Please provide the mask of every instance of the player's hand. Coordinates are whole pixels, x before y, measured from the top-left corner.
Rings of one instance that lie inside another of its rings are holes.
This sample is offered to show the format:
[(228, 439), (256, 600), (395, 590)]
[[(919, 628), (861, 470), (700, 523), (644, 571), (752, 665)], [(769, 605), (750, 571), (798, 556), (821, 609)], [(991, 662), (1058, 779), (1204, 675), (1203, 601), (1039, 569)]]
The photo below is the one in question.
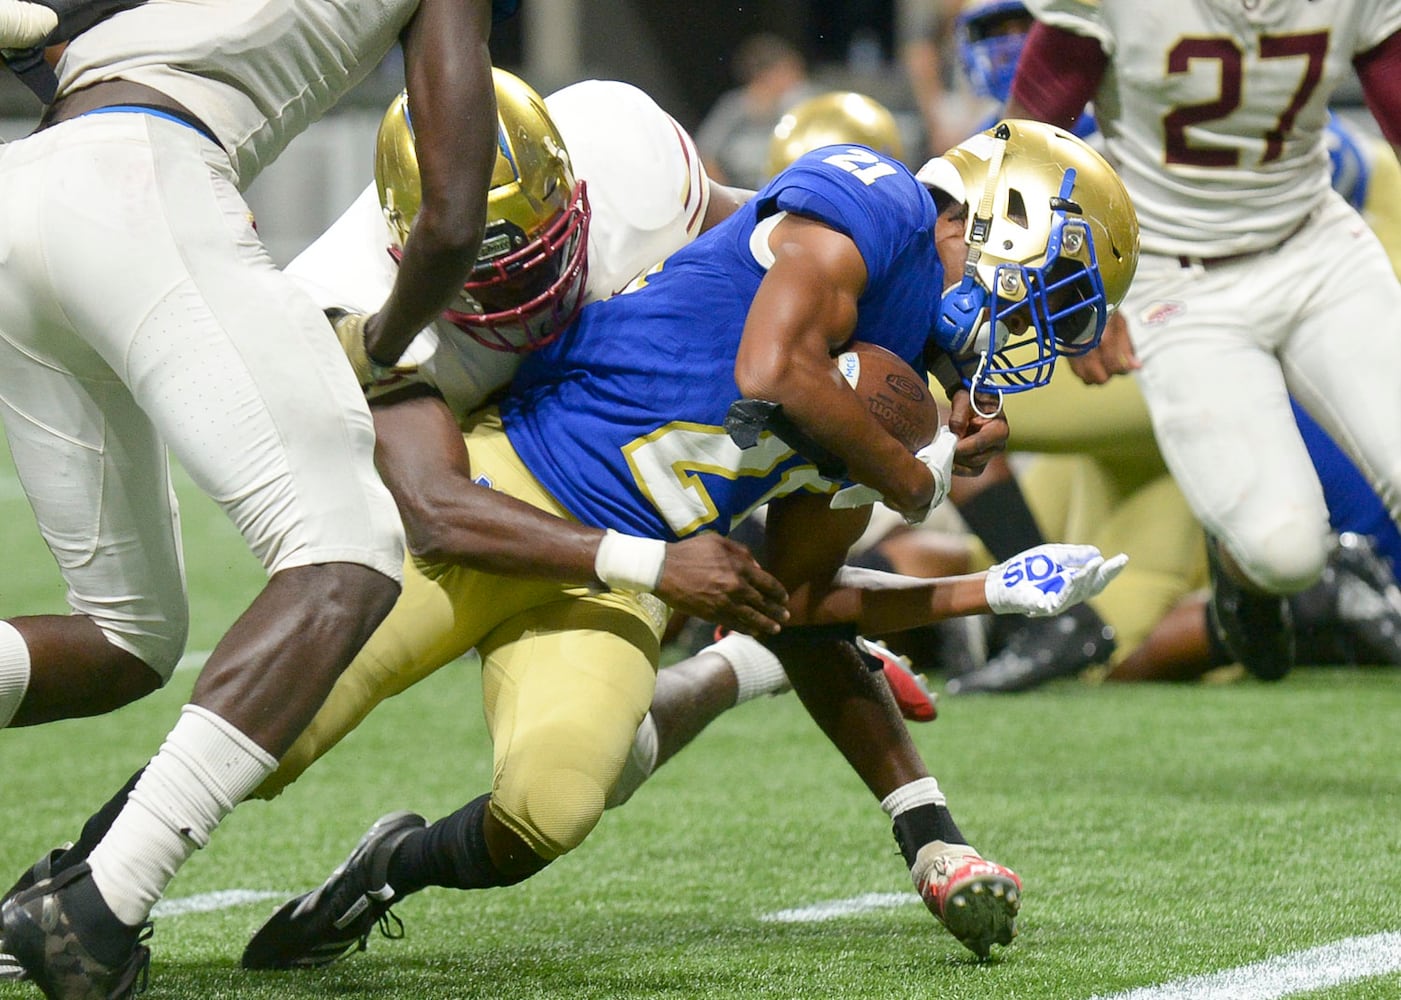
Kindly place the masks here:
[(933, 509), (938, 506), (946, 499), (951, 485), (955, 452), (959, 438), (946, 426), (941, 426), (932, 442), (914, 454), (930, 471), (934, 480), (934, 491), (929, 502), (922, 510), (903, 513), (906, 524), (915, 525), (922, 523)]
[(761, 567), (747, 547), (723, 536), (706, 533), (668, 544), (661, 578), (654, 592), (674, 610), (715, 623), (728, 629), (756, 636), (776, 634), (788, 619), (787, 592), (780, 582)]
[(1054, 615), (1097, 595), (1118, 575), (1129, 559), (1124, 552), (1106, 560), (1095, 546), (1058, 543), (1048, 543), (1034, 547), (990, 568), (985, 576), (985, 594), (989, 607), (994, 613), (1005, 614), (1017, 613), (1030, 617), (1044, 617)]
[(950, 412), (947, 424), (958, 440), (954, 455), (953, 474), (960, 476), (978, 476), (994, 456), (1005, 452), (1010, 431), (1008, 421), (995, 394), (980, 393), (975, 405), (966, 387), (953, 392), (950, 401)]
[[(947, 426), (941, 426), (932, 442), (913, 455), (932, 473), (932, 491), (929, 501), (920, 509), (901, 512), (907, 523), (913, 525), (921, 523), (926, 519), (931, 510), (946, 499), (950, 486), (957, 439)], [(862, 484), (854, 484), (840, 490), (832, 496), (829, 507), (837, 510), (868, 506), (882, 500), (893, 509), (898, 509), (877, 490)]]
[(346, 312), (338, 310), (328, 310), (327, 314), (342, 348), (354, 371), (361, 388), (366, 390), (394, 377), (413, 373), (415, 365), (383, 365), (369, 357), (365, 339), (365, 327), (370, 318), (369, 314)]
[(0, 49), (25, 50), (41, 45), (58, 27), (58, 15), (47, 6), (22, 0), (0, 0)]
[(1109, 316), (1104, 333), (1097, 347), (1084, 355), (1065, 357), (1073, 371), (1086, 385), (1103, 385), (1116, 375), (1128, 374), (1142, 366), (1133, 345), (1126, 322), (1120, 312), (1116, 311)]

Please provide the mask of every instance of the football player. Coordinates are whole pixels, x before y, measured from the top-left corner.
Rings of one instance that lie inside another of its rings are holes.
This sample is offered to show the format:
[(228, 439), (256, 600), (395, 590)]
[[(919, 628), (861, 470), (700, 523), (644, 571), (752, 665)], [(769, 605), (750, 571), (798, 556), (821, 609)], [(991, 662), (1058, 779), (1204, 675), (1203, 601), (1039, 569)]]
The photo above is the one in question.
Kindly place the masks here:
[[(1130, 553), (1132, 562), (1113, 588), (1094, 603), (1114, 635), (1113, 647), (1096, 656), (1069, 631), (1047, 642), (1025, 643), (1018, 630), (984, 668), (950, 681), (948, 691), (1018, 691), (1108, 660), (1115, 680), (1155, 676), (1180, 679), (1232, 659), (1206, 628), (1205, 609), (1195, 593), (1208, 582), (1200, 526), (1160, 457), (1147, 409), (1133, 379), (1117, 379), (1090, 388), (1063, 369), (1045, 392), (1010, 398), (1009, 416), (1017, 431), (1015, 449), (1038, 454), (1019, 474), (1020, 489), (1000, 462), (980, 480), (958, 484), (953, 501), (971, 506), (975, 525), (983, 514), (1003, 520), (1007, 494), (1024, 492), (1039, 523), (1053, 529), (1054, 536)], [(1371, 545), (1344, 544), (1333, 548), (1327, 580), (1295, 600), (1294, 614), (1301, 624), (1299, 662), (1335, 663), (1340, 641), (1361, 662), (1393, 662), (1400, 654), (1396, 642), (1382, 640), (1399, 615), (1383, 590), (1372, 601), (1338, 603), (1339, 589), (1369, 588), (1378, 568)], [(1021, 0), (968, 0), (957, 22), (962, 66), (974, 89), (1003, 105), (1009, 97), (1012, 79), (1033, 18)], [(1295, 414), (1312, 459), (1322, 475), (1334, 532), (1369, 536), (1382, 555), (1401, 556), (1401, 539), (1369, 485), (1317, 424), (1296, 406)], [(1327, 131), (1335, 186), (1351, 199), (1363, 197), (1367, 163), (1379, 162), (1378, 179), (1384, 187), (1395, 171), (1395, 158), (1385, 146), (1380, 161), (1331, 113)], [(1094, 120), (1088, 109), (1076, 123), (1076, 134), (1093, 136)], [(1211, 652), (1179, 661), (1171, 650), (1190, 648)], [(1187, 620), (1198, 635), (1189, 644), (1181, 633)], [(1369, 218), (1384, 234), (1385, 210)], [(1194, 605), (1202, 612), (1194, 620), (1183, 604)], [(988, 554), (975, 553), (975, 566), (989, 560)], [(1364, 603), (1376, 614), (1361, 614)]]
[[(1401, 345), (1367, 333), (1378, 318), (1394, 314), (1401, 291), (1381, 247), (1350, 206), (1328, 188), (1326, 134), (1329, 99), (1352, 65), (1385, 138), (1401, 140), (1401, 94), (1395, 69), (1401, 46), (1401, 10), (1391, 3), (1355, 3), (1322, 10), (1315, 5), (1255, 4), (1225, 14), (1208, 3), (1133, 10), (1127, 5), (1028, 0), (1037, 19), (1019, 64), (1010, 109), (1068, 122), (1094, 98), (1107, 145), (1127, 172), (1145, 227), (1150, 264), (1104, 344), (1075, 365), (1079, 376), (1095, 384), (1132, 370), (1152, 416), (1157, 444), (1210, 540), (1214, 629), (1233, 656), (1259, 677), (1278, 678), (1288, 671), (1296, 656), (1288, 597), (1318, 581), (1333, 549), (1325, 494), (1291, 406), (1291, 395), (1345, 450), (1398, 520), (1396, 401), (1356, 391), (1350, 357), (1367, 356), (1372, 371), (1401, 370)], [(1167, 67), (1158, 77), (1135, 77), (1129, 64)], [(1197, 431), (1206, 424), (1229, 429), (1207, 441)], [(1277, 50), (1282, 37), (1294, 39), (1289, 57)], [(1200, 109), (1219, 108), (1221, 117), (1202, 118)], [(1223, 97), (1220, 80), (1238, 81)]]
[[(256, 968), (320, 964), (358, 946), (393, 902), (426, 885), (480, 888), (521, 881), (578, 845), (599, 819), (652, 697), (662, 616), (649, 594), (666, 568), (666, 542), (728, 529), (757, 504), (770, 503), (769, 567), (788, 590), (790, 619), (782, 632), (767, 637), (806, 706), (891, 814), (913, 880), (936, 917), (980, 955), (1011, 940), (1021, 884), (1010, 870), (981, 858), (958, 829), (936, 782), (917, 755), (884, 686), (873, 680), (849, 644), (857, 625), (887, 630), (945, 615), (994, 610), (1055, 612), (1101, 589), (1123, 564), (1087, 548), (1038, 550), (987, 576), (935, 581), (842, 572), (842, 556), (863, 525), (876, 481), (893, 508), (920, 513), (933, 494), (917, 483), (935, 472), (891, 440), (854, 395), (831, 379), (831, 353), (851, 339), (870, 340), (922, 365), (930, 327), (942, 323), (932, 360), (954, 343), (958, 358), (939, 368), (954, 386), (1030, 385), (1059, 348), (1086, 345), (1132, 275), (1133, 215), (1108, 164), (1065, 132), (1011, 121), (927, 166), (920, 176), (862, 146), (829, 147), (803, 158), (722, 223), (673, 255), (636, 291), (587, 306), (561, 336), (528, 355), (502, 402), (460, 425), (438, 396), (410, 388), (376, 406), (387, 480), (401, 497), (441, 487), (414, 477), (414, 468), (455, 452), (461, 488), (473, 478), (517, 500), (489, 519), (436, 519), (440, 552), (479, 552), (504, 568), (494, 574), (453, 561), (416, 560), (404, 599), (270, 784), (283, 783), (340, 739), (378, 701), (474, 646), (483, 659), (484, 701), (496, 756), (492, 789), (433, 825), (411, 812), (382, 817), (323, 889), (284, 906), (249, 943), (243, 964)], [(779, 403), (790, 420), (738, 444), (726, 429), (733, 403), (758, 399)], [(576, 546), (580, 525), (607, 531), (572, 585), (525, 575)], [(795, 426), (847, 466), (826, 471), (783, 439)], [(945, 270), (965, 275), (967, 285), (952, 302), (942, 294)], [(982, 252), (976, 261), (967, 254), (969, 233)], [(950, 448), (937, 473), (947, 482)]]
[(0, 623), (0, 722), (24, 724), (105, 711), (152, 690), (170, 676), (185, 642), (187, 603), (167, 448), (232, 518), (270, 579), (207, 661), (179, 718), (102, 839), (82, 863), (11, 897), (0, 912), (5, 945), (49, 997), (128, 996), (144, 985), (148, 951), (141, 926), (177, 870), (273, 766), (399, 593), (404, 537), (392, 498), (374, 471), (370, 415), (316, 304), (270, 264), (240, 193), (290, 142), (371, 71), (401, 40), (413, 109), (434, 135), (420, 147), (427, 194), (392, 290), (362, 328), (366, 354), (389, 361), (452, 299), (477, 256), (495, 147), (488, 51), (491, 4), (453, 0), (394, 0), (374, 7), (274, 0), (249, 11), (239, 4), (147, 4), (120, 12), (79, 34), (62, 54), (57, 95), (34, 134), (0, 147), (0, 211), (5, 268), (0, 269), (0, 401), (20, 480), (67, 585), (71, 614), (26, 616)]

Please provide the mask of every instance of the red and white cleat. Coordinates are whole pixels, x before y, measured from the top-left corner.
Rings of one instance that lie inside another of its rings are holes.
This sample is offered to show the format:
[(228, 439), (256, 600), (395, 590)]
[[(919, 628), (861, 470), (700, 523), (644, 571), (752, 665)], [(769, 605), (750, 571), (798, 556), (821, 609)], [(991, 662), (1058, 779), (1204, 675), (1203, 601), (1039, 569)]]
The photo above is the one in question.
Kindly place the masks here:
[(926, 905), (955, 938), (981, 958), (987, 958), (993, 944), (1008, 946), (1016, 934), (1016, 921), (1021, 899), (1021, 880), (1011, 869), (983, 858), (970, 846), (936, 841), (921, 847), (910, 873), (915, 885)]
[(923, 676), (913, 671), (910, 658), (895, 654), (882, 643), (857, 636), (856, 644), (862, 652), (879, 660), (885, 677), (904, 719), (915, 722), (931, 722), (937, 718), (937, 694), (930, 689)]

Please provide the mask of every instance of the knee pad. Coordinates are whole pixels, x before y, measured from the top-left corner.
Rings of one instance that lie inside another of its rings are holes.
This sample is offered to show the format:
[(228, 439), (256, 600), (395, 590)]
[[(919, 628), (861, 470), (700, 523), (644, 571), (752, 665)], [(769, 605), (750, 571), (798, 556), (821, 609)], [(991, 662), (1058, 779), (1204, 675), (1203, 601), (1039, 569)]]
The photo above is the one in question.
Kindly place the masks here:
[(1329, 538), (1326, 525), (1313, 526), (1292, 521), (1267, 526), (1230, 540), (1230, 551), (1244, 574), (1257, 586), (1269, 593), (1287, 595), (1301, 592), (1314, 584), (1321, 576), (1329, 554)]
[(552, 861), (579, 846), (597, 824), (604, 810), (608, 786), (586, 771), (561, 768), (553, 771), (538, 772), (526, 782), (504, 780), (493, 789), (491, 808), (495, 817), (514, 832), (543, 860)]

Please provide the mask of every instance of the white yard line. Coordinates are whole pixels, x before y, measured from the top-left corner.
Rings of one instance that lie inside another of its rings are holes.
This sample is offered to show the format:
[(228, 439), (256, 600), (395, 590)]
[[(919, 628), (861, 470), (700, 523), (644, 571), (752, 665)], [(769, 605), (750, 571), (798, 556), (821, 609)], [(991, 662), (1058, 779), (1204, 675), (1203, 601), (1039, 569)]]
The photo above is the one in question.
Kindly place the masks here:
[(1290, 953), (1232, 969), (1120, 993), (1097, 996), (1091, 1000), (1273, 1000), (1401, 970), (1401, 933), (1392, 932), (1346, 939), (1327, 945)]
[(901, 893), (867, 893), (857, 897), (821, 902), (802, 907), (778, 911), (760, 916), (761, 922), (796, 923), (821, 922), (870, 911), (891, 908), (921, 901), (917, 894), (905, 892)]
[(159, 901), (152, 911), (152, 917), (170, 917), (196, 913), (214, 912), (265, 900), (290, 898), (286, 892), (243, 890), (235, 889)]
[[(1286, 954), (1239, 967), (1114, 994), (1100, 994), (1089, 1000), (1277, 1000), (1354, 981), (1401, 971), (1401, 932), (1390, 932), (1346, 939), (1334, 943)], [(911, 893), (869, 893), (845, 899), (830, 900), (760, 915), (763, 922), (794, 923), (820, 922), (920, 902), (918, 895)]]

